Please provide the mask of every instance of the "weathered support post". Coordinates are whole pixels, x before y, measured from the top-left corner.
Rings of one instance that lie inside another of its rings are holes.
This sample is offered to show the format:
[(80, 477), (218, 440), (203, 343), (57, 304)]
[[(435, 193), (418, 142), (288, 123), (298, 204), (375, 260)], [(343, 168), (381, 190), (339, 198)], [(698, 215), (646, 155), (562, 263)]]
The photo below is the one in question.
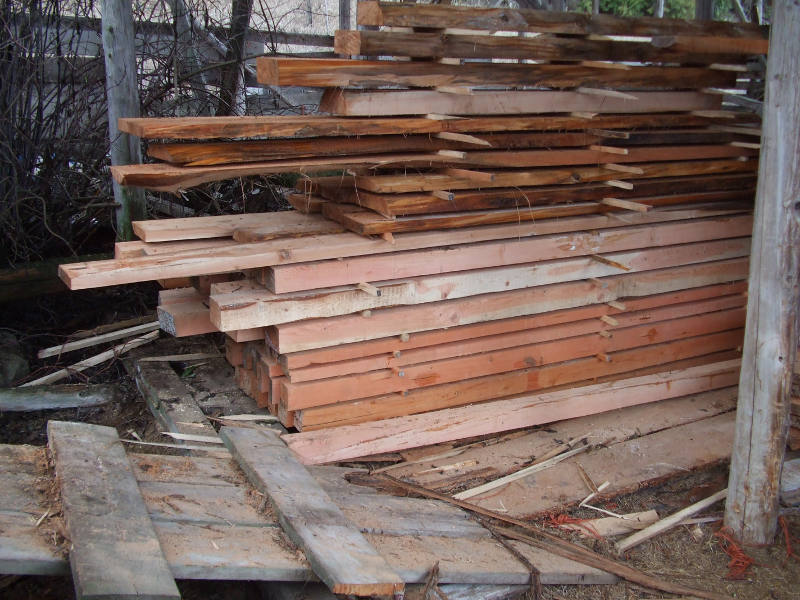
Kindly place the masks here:
[(663, 18), (664, 16), (665, 4), (665, 0), (655, 0), (654, 12), (654, 16), (659, 18)]
[(351, 0), (339, 0), (339, 30), (347, 30), (351, 29)]
[[(103, 51), (105, 60), (106, 84), (111, 162), (115, 165), (142, 163), (141, 147), (138, 139), (119, 131), (117, 123), (120, 117), (140, 117), (140, 112), (135, 55), (134, 26), (130, 0), (102, 0), (101, 6)], [(115, 200), (118, 205), (116, 212), (117, 237), (121, 240), (127, 240), (133, 237), (131, 221), (146, 218), (145, 194), (143, 189), (120, 186), (114, 181), (113, 186)]]
[(714, 0), (695, 0), (695, 19), (708, 21), (709, 20), (713, 20), (714, 10)]
[(800, 0), (779, 0), (774, 6), (768, 62), (762, 141), (751, 255), (748, 304), (735, 436), (725, 517), (725, 522), (742, 542), (756, 544), (771, 543), (777, 524), (779, 485), (787, 432), (792, 369), (797, 349), (797, 330), (800, 257)]

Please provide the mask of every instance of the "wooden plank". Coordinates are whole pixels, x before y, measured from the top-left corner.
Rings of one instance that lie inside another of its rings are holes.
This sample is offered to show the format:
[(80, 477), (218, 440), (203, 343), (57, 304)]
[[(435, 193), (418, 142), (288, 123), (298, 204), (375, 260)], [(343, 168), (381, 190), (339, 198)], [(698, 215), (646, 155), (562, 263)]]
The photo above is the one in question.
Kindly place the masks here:
[(507, 292), (497, 296), (487, 294), (459, 300), (437, 302), (428, 305), (397, 307), (373, 311), (370, 317), (359, 315), (349, 315), (321, 320), (280, 324), (271, 333), (272, 344), (281, 353), (293, 352), (442, 328), (443, 323), (454, 326), (507, 318), (605, 302), (619, 298), (637, 297), (740, 280), (747, 276), (747, 259), (735, 260), (687, 266), (650, 272), (628, 274), (602, 278), (609, 285), (601, 289), (589, 282), (574, 282)]
[(650, 17), (624, 18), (610, 15), (523, 9), (493, 8), (479, 8), (443, 5), (406, 6), (399, 4), (369, 0), (358, 2), (357, 21), (359, 25), (375, 26), (470, 29), (497, 31), (527, 31), (586, 35), (587, 34), (639, 36), (666, 35), (719, 35), (731, 37), (765, 38), (765, 28), (755, 24), (712, 21), (704, 22)]
[(500, 115), (560, 112), (627, 113), (694, 111), (718, 109), (721, 105), (720, 97), (696, 92), (636, 92), (637, 100), (593, 96), (569, 91), (477, 91), (469, 96), (449, 94), (443, 92), (410, 90), (400, 91), (379, 91), (361, 92), (326, 89), (320, 104), (320, 110), (342, 116), (379, 116), (429, 114), (467, 115), (496, 114)]
[(230, 237), (237, 229), (258, 228), (268, 240), (268, 231), (272, 233), (273, 238), (281, 238), (342, 232), (341, 228), (317, 219), (309, 219), (305, 216), (294, 211), (284, 211), (267, 213), (249, 213), (245, 214), (138, 221), (133, 223), (134, 232), (145, 242), (158, 242)]
[(452, 65), (439, 62), (375, 61), (366, 60), (283, 58), (259, 57), (257, 61), (258, 81), (266, 85), (286, 86), (375, 88), (385, 86), (428, 87), (455, 86), (534, 86), (560, 89), (584, 86), (632, 89), (662, 89), (667, 88), (696, 89), (706, 87), (728, 87), (735, 83), (736, 73), (692, 67), (631, 66), (625, 70), (576, 65), (526, 64), (479, 62)]
[[(212, 139), (217, 138), (238, 139), (250, 137), (291, 138), (310, 138), (326, 136), (369, 136), (426, 134), (447, 131), (459, 132), (550, 131), (585, 130), (587, 123), (586, 119), (572, 116), (483, 116), (454, 120), (434, 120), (420, 117), (404, 118), (346, 118), (306, 115), (298, 116), (279, 116), (207, 117), (155, 118), (123, 118), (118, 121), (121, 130), (146, 139)], [(591, 120), (592, 126), (598, 128), (626, 128), (691, 127), (717, 122), (720, 119), (691, 115), (652, 114), (648, 115), (598, 115)], [(733, 121), (752, 122), (755, 118), (749, 115), (742, 115)], [(725, 119), (726, 125), (731, 123), (731, 119)]]
[(785, 504), (789, 506), (800, 504), (800, 459), (796, 458), (784, 462), (782, 468), (780, 483), (780, 491), (781, 501)]
[[(329, 288), (323, 291), (303, 292), (277, 295), (252, 283), (248, 288), (239, 282), (216, 285), (210, 299), (211, 321), (221, 331), (267, 326), (306, 319), (344, 315), (381, 307), (421, 304), (496, 292), (508, 291), (596, 277), (603, 277), (619, 273), (619, 268), (588, 258), (578, 257), (545, 262), (452, 273), (392, 281), (380, 286), (381, 296), (371, 296), (353, 288)], [(750, 238), (734, 238), (729, 240), (693, 243), (653, 249), (608, 253), (604, 258), (628, 266), (631, 272), (636, 272), (745, 256), (749, 253)]]
[(800, 60), (800, 6), (796, 3), (777, 3), (771, 31), (773, 50), (768, 59), (765, 114), (761, 140), (764, 159), (760, 165), (753, 239), (753, 265), (749, 281), (747, 332), (743, 353), (743, 363), (735, 439), (724, 522), (742, 543), (767, 544), (773, 539), (777, 528), (780, 476), (786, 443), (793, 365), (798, 343), (798, 295), (800, 291), (800, 229), (797, 200), (800, 189), (800, 146), (797, 141), (800, 130)]
[(99, 384), (87, 385), (77, 384), (75, 385), (53, 385), (37, 387), (22, 387), (6, 389), (0, 389), (0, 411), (7, 411), (11, 412), (98, 406), (115, 401), (118, 397), (118, 390), (115, 386), (108, 384)]
[(527, 262), (548, 260), (590, 253), (600, 253), (697, 241), (749, 235), (752, 225), (751, 215), (733, 216), (645, 226), (565, 234), (499, 242), (491, 242), (445, 249), (422, 250), (321, 262), (302, 263), (290, 265), (276, 265), (268, 271), (267, 286), (271, 291), (280, 294), (310, 289), (350, 285), (360, 282), (384, 281), (444, 272), (450, 272)]
[(403, 592), (403, 581), (335, 506), (330, 497), (324, 492), (276, 434), (270, 432), (224, 427), (220, 433), (228, 448), (253, 485), (268, 496), (285, 531), (304, 551), (315, 572), (334, 593), (365, 595), (387, 595)]
[(474, 378), (588, 357), (696, 336), (743, 327), (745, 312), (743, 308), (675, 319), (662, 323), (657, 322), (625, 328), (615, 327), (613, 337), (607, 338), (592, 333), (544, 341), (457, 357), (435, 360), (420, 364), (410, 364), (316, 381), (283, 383), (283, 398), (289, 410), (293, 410), (398, 392), (459, 381), (465, 378)]
[[(280, 354), (278, 359), (283, 368), (299, 375), (306, 369), (324, 368), (326, 364), (343, 364), (358, 363), (361, 359), (390, 354), (395, 360), (402, 360), (419, 349), (435, 346), (459, 347), (473, 339), (551, 327), (585, 319), (596, 319), (605, 314), (615, 314), (614, 310), (603, 303), (555, 311), (528, 316), (523, 316), (456, 326), (408, 335), (403, 338), (395, 336), (299, 352)], [(643, 321), (652, 319), (652, 311), (669, 311), (671, 315), (694, 311), (698, 313), (740, 305), (745, 301), (742, 293), (746, 288), (744, 281), (672, 292), (637, 298), (626, 299), (625, 303), (632, 323), (638, 318)]]
[[(59, 266), (59, 276), (73, 289), (77, 289), (161, 279), (174, 276), (188, 276), (240, 271), (279, 264), (311, 261), (424, 248), (430, 248), (476, 242), (618, 226), (620, 221), (605, 215), (590, 215), (549, 221), (487, 226), (446, 232), (434, 231), (395, 236), (395, 244), (388, 244), (383, 240), (366, 239), (353, 233), (329, 234), (296, 239), (291, 238), (252, 243), (244, 243), (222, 248), (200, 248), (181, 252), (173, 258), (163, 255), (147, 256), (122, 260), (83, 262)], [(630, 215), (625, 218), (632, 224), (693, 218), (707, 214), (690, 209), (681, 211), (674, 208), (668, 210), (654, 210), (642, 215)], [(321, 215), (307, 215), (305, 218), (325, 221)]]
[(71, 542), (70, 561), (77, 598), (140, 598), (163, 599), (180, 597), (168, 564), (163, 554), (125, 453), (114, 429), (101, 426), (51, 421), (47, 424), (49, 444), (54, 454), (56, 472), (61, 484), (61, 495), (66, 524)]
[(734, 385), (738, 379), (739, 360), (586, 387), (578, 395), (572, 390), (535, 395), (522, 396), (517, 398), (365, 424), (284, 436), (288, 447), (307, 464), (339, 461), (386, 451), (392, 451), (524, 427), (663, 399), (676, 397)]
[(460, 33), (379, 31), (350, 31), (340, 30), (335, 32), (334, 47), (337, 54), (356, 56), (405, 56), (417, 58), (446, 57), (478, 59), (497, 58), (528, 60), (578, 61), (589, 60), (651, 62), (671, 62), (697, 64), (726, 63), (730, 64), (742, 62), (748, 54), (766, 54), (769, 40), (725, 37), (673, 36), (660, 39), (658, 45), (648, 41), (634, 41), (616, 42), (611, 40), (543, 35), (532, 37), (518, 37), (472, 34), (466, 31)]
[(411, 415), (435, 410), (448, 409), (513, 395), (541, 391), (570, 384), (574, 388), (579, 381), (589, 385), (595, 379), (619, 379), (622, 375), (668, 363), (706, 356), (699, 364), (716, 360), (713, 354), (734, 350), (742, 341), (742, 329), (616, 352), (608, 355), (610, 360), (598, 360), (595, 356), (570, 361), (427, 387), (398, 394), (385, 395), (333, 405), (305, 409), (296, 413), (298, 428), (317, 429), (321, 426), (334, 427)]

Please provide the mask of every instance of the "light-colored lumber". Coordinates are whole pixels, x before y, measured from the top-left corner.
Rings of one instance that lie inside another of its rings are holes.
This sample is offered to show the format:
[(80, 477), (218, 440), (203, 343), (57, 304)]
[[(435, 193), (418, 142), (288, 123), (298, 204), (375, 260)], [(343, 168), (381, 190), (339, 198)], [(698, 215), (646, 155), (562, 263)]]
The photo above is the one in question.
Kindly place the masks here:
[(798, 344), (798, 296), (800, 292), (800, 222), (798, 218), (798, 192), (800, 188), (800, 52), (800, 3), (779, 1), (772, 16), (771, 39), (772, 50), (767, 61), (766, 96), (761, 142), (763, 146), (757, 190), (752, 253), (753, 260), (749, 283), (747, 332), (744, 345), (735, 441), (732, 455), (725, 522), (736, 538), (746, 544), (767, 544), (772, 542), (777, 526), (781, 466), (785, 452), (794, 358)]
[(728, 491), (726, 488), (673, 514), (658, 521), (620, 541), (615, 544), (615, 549), (618, 554), (622, 554), (634, 547), (678, 525), (685, 519), (691, 517), (721, 500), (723, 500), (727, 497)]
[(106, 333), (93, 337), (89, 337), (40, 350), (37, 354), (38, 359), (54, 356), (58, 356), (73, 351), (128, 337), (132, 337), (158, 329), (159, 325), (158, 321), (154, 321), (135, 326)]
[(67, 385), (0, 389), (0, 411), (31, 411), (96, 406), (113, 402), (118, 396), (118, 391), (115, 386), (106, 384), (95, 384), (93, 385)]
[(571, 523), (559, 524), (560, 528), (576, 532), (586, 537), (611, 537), (642, 529), (655, 522), (659, 519), (658, 513), (653, 509), (646, 511), (625, 514), (620, 517), (606, 517), (583, 520), (579, 523)]
[(591, 283), (580, 281), (508, 292), (498, 296), (484, 295), (417, 306), (395, 307), (373, 312), (368, 327), (364, 327), (363, 316), (350, 315), (317, 321), (297, 322), (276, 326), (273, 344), (283, 353), (320, 348), (441, 328), (442, 322), (454, 326), (527, 315), (604, 302), (618, 298), (644, 296), (678, 290), (741, 280), (746, 276), (748, 262), (745, 258), (728, 261), (686, 266), (652, 272), (636, 273), (605, 278), (609, 286), (599, 289)]
[[(337, 316), (388, 306), (420, 304), (489, 293), (611, 275), (619, 272), (615, 265), (600, 263), (589, 256), (550, 262), (487, 269), (393, 281), (379, 287), (382, 295), (375, 297), (367, 295), (359, 290), (335, 288), (319, 291), (278, 295), (256, 286), (245, 287), (243, 283), (216, 284), (209, 299), (212, 323), (221, 331), (244, 329), (278, 324), (313, 318)], [(750, 238), (734, 238), (729, 240), (693, 243), (663, 248), (612, 253), (603, 258), (607, 261), (626, 265), (628, 272), (634, 272), (678, 266), (684, 264), (727, 259), (746, 256), (749, 251)]]
[(49, 421), (48, 426), (49, 445), (53, 453), (66, 527), (71, 543), (69, 558), (77, 597), (85, 599), (124, 598), (151, 600), (179, 599), (180, 595), (163, 552), (129, 462), (115, 430), (105, 426)]
[(249, 429), (224, 427), (220, 433), (228, 448), (253, 485), (268, 496), (280, 523), (292, 540), (301, 547), (316, 573), (334, 594), (377, 595), (392, 595), (403, 591), (404, 583), (354, 526), (341, 513), (328, 495), (297, 460), (275, 432)]
[(477, 91), (472, 95), (464, 96), (432, 91), (411, 90), (399, 92), (389, 91), (357, 92), (328, 89), (324, 94), (320, 106), (320, 110), (343, 116), (378, 116), (426, 114), (432, 112), (455, 115), (504, 114), (528, 114), (558, 112), (564, 113), (590, 111), (598, 114), (611, 113), (629, 113), (689, 111), (718, 109), (721, 105), (721, 97), (695, 92), (637, 92), (637, 100), (619, 98), (597, 97), (570, 91)]
[[(280, 294), (318, 288), (332, 287), (368, 281), (379, 282), (436, 273), (451, 272), (542, 260), (550, 260), (589, 253), (608, 252), (748, 235), (751, 229), (752, 217), (747, 214), (734, 216), (641, 226), (561, 234), (437, 249), (410, 251), (321, 262), (313, 262), (274, 266), (268, 272), (266, 285), (272, 292)], [(615, 206), (634, 204), (639, 213), (643, 205), (624, 200), (608, 199)]]
[(647, 402), (676, 397), (734, 385), (738, 379), (739, 360), (710, 365), (581, 388), (580, 394), (572, 390), (528, 396), (379, 422), (284, 436), (287, 446), (307, 464), (339, 461), (382, 452), (393, 451), (525, 427), (566, 418), (570, 418)]
[(127, 352), (132, 349), (145, 345), (157, 339), (159, 335), (159, 331), (154, 331), (117, 345), (110, 349), (69, 366), (21, 385), (27, 387), (49, 384), (66, 378), (75, 373), (83, 371), (91, 367), (115, 358)]
[[(577, 217), (531, 223), (493, 225), (446, 232), (438, 231), (418, 232), (396, 236), (393, 246), (382, 240), (368, 239), (352, 233), (329, 234), (297, 239), (285, 239), (239, 244), (223, 248), (201, 248), (181, 252), (173, 261), (162, 255), (146, 256), (134, 259), (97, 261), (59, 265), (59, 275), (72, 290), (161, 279), (176, 276), (190, 276), (239, 271), (281, 264), (340, 258), (502, 239), (514, 238), (616, 226), (614, 219), (606, 215), (586, 215)], [(699, 217), (707, 213), (689, 208), (683, 210), (655, 210), (643, 215), (631, 215), (632, 223), (648, 223)], [(321, 215), (306, 215), (307, 219), (325, 221)]]

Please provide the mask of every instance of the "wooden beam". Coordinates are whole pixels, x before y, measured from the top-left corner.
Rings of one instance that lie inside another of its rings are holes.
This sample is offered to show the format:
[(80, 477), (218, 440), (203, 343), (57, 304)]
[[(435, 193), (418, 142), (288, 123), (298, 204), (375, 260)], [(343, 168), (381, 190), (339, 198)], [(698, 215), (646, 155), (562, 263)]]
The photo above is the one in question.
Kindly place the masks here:
[(115, 429), (96, 425), (50, 421), (48, 425), (49, 444), (54, 456), (67, 530), (70, 541), (70, 562), (77, 599), (121, 598), (160, 600), (179, 599), (180, 595), (162, 550), (130, 464)]
[(400, 91), (372, 91), (362, 92), (327, 89), (321, 101), (320, 110), (343, 116), (380, 116), (426, 114), (432, 112), (455, 115), (547, 113), (558, 112), (629, 113), (689, 111), (718, 109), (721, 105), (721, 97), (698, 92), (637, 92), (637, 100), (592, 96), (570, 91), (476, 91), (473, 95), (461, 96), (433, 91), (408, 90)]
[(793, 366), (798, 342), (797, 328), (800, 263), (800, 204), (800, 92), (800, 5), (796, 2), (777, 2), (774, 8), (771, 35), (772, 51), (768, 57), (765, 110), (752, 251), (752, 266), (749, 283), (748, 314), (739, 393), (735, 442), (732, 458), (725, 523), (742, 542), (750, 544), (771, 544), (777, 525), (781, 467), (785, 450)]
[(572, 390), (526, 396), (482, 404), (365, 424), (284, 436), (287, 445), (306, 465), (345, 460), (377, 453), (427, 445), (526, 427), (567, 418), (571, 418), (668, 398), (673, 398), (736, 384), (738, 378), (739, 360), (693, 368), (585, 387), (578, 395)]
[(403, 592), (404, 583), (363, 536), (345, 517), (331, 499), (279, 438), (277, 432), (225, 427), (220, 430), (221, 437), (252, 484), (268, 497), (284, 530), (304, 552), (314, 571), (334, 594), (377, 595), (392, 595)]

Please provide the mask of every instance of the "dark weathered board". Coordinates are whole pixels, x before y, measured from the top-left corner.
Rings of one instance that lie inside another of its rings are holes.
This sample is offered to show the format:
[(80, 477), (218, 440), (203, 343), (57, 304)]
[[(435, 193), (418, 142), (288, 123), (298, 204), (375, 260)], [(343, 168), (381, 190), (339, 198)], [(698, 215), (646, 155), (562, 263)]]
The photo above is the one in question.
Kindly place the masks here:
[(50, 421), (48, 425), (49, 443), (55, 459), (56, 473), (59, 478), (64, 515), (71, 542), (70, 563), (77, 597), (81, 599), (102, 598), (130, 598), (158, 600), (179, 599), (180, 595), (161, 547), (126, 454), (114, 428), (87, 424)]
[(315, 572), (334, 593), (365, 595), (387, 595), (403, 591), (404, 582), (338, 509), (330, 498), (275, 433), (248, 429), (224, 427), (220, 433), (227, 446), (254, 486), (269, 496), (279, 521), (287, 533), (304, 551)]

